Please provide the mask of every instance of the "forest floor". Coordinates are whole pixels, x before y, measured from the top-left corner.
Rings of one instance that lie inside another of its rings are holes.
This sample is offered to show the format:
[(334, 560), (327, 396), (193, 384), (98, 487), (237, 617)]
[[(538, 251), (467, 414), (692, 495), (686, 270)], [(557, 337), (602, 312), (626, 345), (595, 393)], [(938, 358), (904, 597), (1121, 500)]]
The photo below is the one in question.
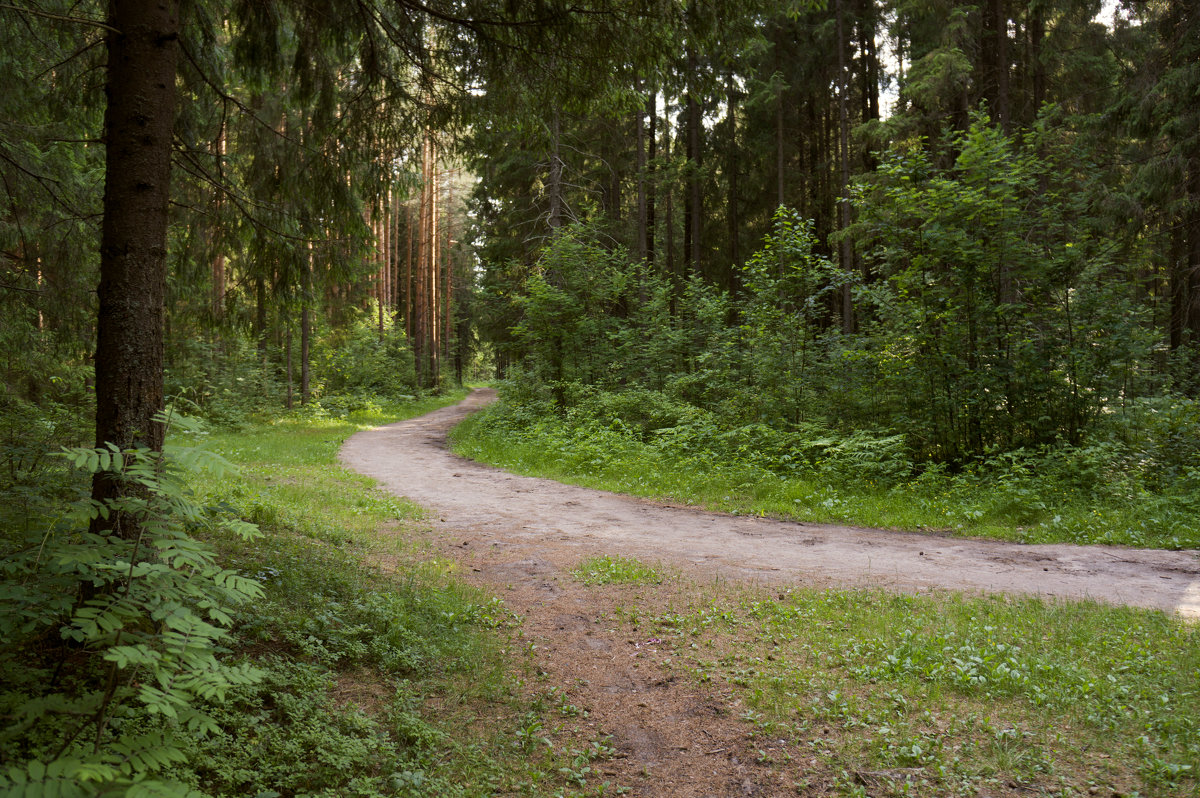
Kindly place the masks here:
[[(777, 592), (789, 586), (880, 589), (912, 593), (950, 590), (978, 593), (1032, 594), (1051, 599), (1088, 600), (1162, 610), (1200, 618), (1200, 560), (1195, 553), (1061, 545), (1032, 545), (725, 515), (514, 475), (460, 458), (449, 450), (445, 435), (457, 422), (495, 397), (493, 390), (475, 390), (464, 402), (417, 418), (353, 435), (341, 448), (342, 463), (378, 480), (383, 488), (428, 508), (434, 550), (468, 579), (500, 596), (512, 612), (522, 617), (525, 640), (533, 647), (538, 668), (571, 705), (586, 709), (581, 725), (610, 738), (616, 756), (595, 765), (604, 777), (629, 788), (629, 795), (689, 797), (796, 795), (787, 773), (763, 763), (763, 741), (749, 739), (738, 709), (741, 699), (727, 686), (701, 683), (660, 665), (655, 638), (639, 635), (628, 608), (651, 615), (689, 604), (713, 584)], [(584, 559), (599, 555), (631, 557), (674, 573), (675, 577), (655, 586), (613, 585), (597, 590), (570, 574)]]

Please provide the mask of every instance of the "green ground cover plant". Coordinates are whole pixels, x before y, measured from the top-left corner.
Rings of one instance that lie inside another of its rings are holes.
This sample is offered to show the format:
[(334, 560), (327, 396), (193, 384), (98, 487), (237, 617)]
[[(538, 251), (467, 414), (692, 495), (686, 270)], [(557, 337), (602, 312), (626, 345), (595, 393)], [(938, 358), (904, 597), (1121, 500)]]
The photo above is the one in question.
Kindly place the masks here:
[[(519, 623), (499, 600), (458, 582), (449, 563), (430, 557), (419, 539), (422, 510), (375, 490), (371, 481), (337, 467), (336, 454), (344, 438), (360, 429), (410, 417), (462, 398), (460, 393), (420, 400), (351, 399), (259, 421), (242, 421), (235, 430), (188, 425), (171, 437), (174, 459), (209, 462), (208, 469), (176, 469), (159, 488), (154, 457), (130, 461), (129, 476), (150, 485), (148, 520), (160, 558), (114, 576), (117, 600), (72, 612), (70, 586), (77, 573), (105, 574), (105, 562), (122, 557), (67, 532), (43, 536), (43, 565), (29, 564), (38, 548), (5, 547), (4, 639), (33, 641), (3, 652), (3, 713), (18, 720), (0, 738), (0, 792), (7, 795), (386, 796), (583, 795), (570, 774), (580, 753), (548, 744), (519, 752), (520, 729), (536, 719), (553, 738), (555, 707), (526, 692)], [(82, 472), (112, 466), (113, 453), (76, 448), (68, 459)], [(55, 644), (56, 619), (64, 613), (72, 618), (66, 628), (80, 644)], [(83, 735), (76, 728), (82, 713), (94, 713), (98, 701), (108, 707), (101, 724), (88, 714)], [(22, 581), (19, 570), (53, 572)], [(131, 545), (114, 538), (107, 547)]]
[(637, 559), (622, 556), (598, 555), (584, 560), (572, 571), (572, 575), (578, 580), (587, 585), (620, 584), (657, 584), (662, 582), (663, 578), (655, 568), (644, 564)]
[(988, 793), (1130, 796), (1194, 795), (1200, 770), (1200, 679), (1200, 629), (1158, 612), (1025, 598), (964, 596), (960, 594), (901, 595), (879, 592), (786, 588), (769, 592), (726, 585), (697, 586), (676, 575), (652, 594), (623, 593), (620, 605), (601, 622), (635, 638), (656, 640), (647, 665), (660, 669), (666, 679), (683, 677), (731, 694), (726, 704), (739, 714), (762, 763), (793, 775), (797, 793), (826, 789), (838, 795), (974, 796)]

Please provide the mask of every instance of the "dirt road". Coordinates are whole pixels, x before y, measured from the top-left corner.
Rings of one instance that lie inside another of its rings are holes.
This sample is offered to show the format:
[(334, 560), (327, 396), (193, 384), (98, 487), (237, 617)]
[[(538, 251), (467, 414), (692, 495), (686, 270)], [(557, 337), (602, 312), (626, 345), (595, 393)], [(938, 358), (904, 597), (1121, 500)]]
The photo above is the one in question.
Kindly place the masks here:
[[(476, 391), (464, 403), (412, 420), (357, 434), (345, 443), (340, 457), (348, 467), (378, 479), (385, 489), (430, 508), (435, 551), (460, 563), (462, 575), (503, 598), (507, 607), (523, 619), (521, 631), (541, 674), (527, 689), (545, 690), (583, 711), (559, 748), (587, 748), (589, 740), (609, 740), (614, 754), (595, 763), (588, 785), (596, 790), (600, 781), (624, 787), (631, 798), (728, 798), (838, 795), (839, 769), (810, 757), (811, 749), (792, 741), (751, 739), (739, 693), (726, 683), (701, 683), (652, 662), (658, 640), (616, 620), (632, 606), (649, 615), (686, 605), (717, 578), (748, 585), (869, 586), (912, 592), (925, 590), (1002, 591), (1068, 598), (1090, 598), (1200, 616), (1200, 561), (1195, 554), (1098, 547), (1032, 546), (726, 516), (517, 476), (456, 457), (448, 450), (444, 435), (456, 422), (494, 397), (492, 391)], [(600, 589), (579, 584), (569, 573), (585, 556), (620, 554), (676, 567), (681, 577), (649, 588), (610, 585)], [(1016, 782), (989, 790), (991, 798), (1024, 796), (1026, 786)], [(790, 765), (768, 764), (773, 756)]]
[(438, 525), (459, 536), (498, 546), (514, 546), (547, 560), (554, 551), (577, 560), (592, 553), (621, 554), (707, 572), (731, 580), (828, 586), (868, 586), (910, 591), (937, 589), (1017, 593), (1125, 604), (1200, 617), (1200, 559), (1195, 552), (1174, 552), (1099, 546), (1031, 545), (730, 516), (517, 476), (459, 458), (448, 450), (444, 435), (457, 421), (495, 397), (492, 391), (478, 389), (462, 403), (415, 419), (357, 434), (345, 443), (340, 456), (348, 467), (378, 479), (385, 488), (435, 511)]

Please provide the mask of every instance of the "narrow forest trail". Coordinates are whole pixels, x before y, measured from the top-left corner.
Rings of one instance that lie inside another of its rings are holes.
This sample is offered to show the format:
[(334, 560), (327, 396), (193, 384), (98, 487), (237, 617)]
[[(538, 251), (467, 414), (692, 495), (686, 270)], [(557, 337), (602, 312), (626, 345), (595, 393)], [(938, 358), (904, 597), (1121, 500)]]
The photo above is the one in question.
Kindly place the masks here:
[[(573, 705), (586, 709), (582, 733), (611, 736), (616, 758), (597, 764), (602, 778), (630, 787), (630, 796), (684, 798), (795, 795), (793, 775), (760, 763), (762, 742), (748, 739), (737, 696), (728, 685), (699, 685), (645, 659), (656, 643), (613, 628), (609, 620), (631, 605), (646, 613), (659, 612), (693, 598), (670, 593), (720, 581), (753, 586), (868, 587), (911, 592), (943, 590), (1029, 594), (1068, 599), (1091, 599), (1200, 617), (1200, 560), (1196, 553), (1061, 545), (1028, 545), (728, 516), (514, 475), (455, 456), (446, 445), (446, 432), (457, 422), (495, 397), (492, 390), (476, 390), (462, 403), (415, 419), (355, 434), (342, 446), (342, 463), (379, 481), (383, 488), (428, 508), (437, 554), (459, 561), (464, 577), (501, 596), (510, 610), (522, 616), (525, 638), (535, 644), (538, 666)], [(631, 556), (676, 568), (686, 578), (651, 588), (587, 588), (568, 573), (585, 557), (602, 554)]]

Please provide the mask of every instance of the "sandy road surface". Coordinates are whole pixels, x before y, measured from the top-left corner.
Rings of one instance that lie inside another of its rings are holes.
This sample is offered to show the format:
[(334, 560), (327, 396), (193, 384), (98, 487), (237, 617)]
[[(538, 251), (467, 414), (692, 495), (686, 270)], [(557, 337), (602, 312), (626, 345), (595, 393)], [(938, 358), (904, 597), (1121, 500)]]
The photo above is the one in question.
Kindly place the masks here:
[(880, 587), (908, 591), (942, 589), (1030, 594), (1133, 605), (1200, 617), (1200, 556), (1194, 551), (1174, 552), (1099, 546), (1029, 545), (729, 516), (513, 475), (457, 457), (448, 450), (444, 435), (457, 421), (495, 397), (490, 390), (478, 390), (461, 403), (415, 419), (356, 434), (345, 443), (340, 458), (350, 468), (378, 479), (384, 488), (436, 511), (439, 526), (460, 537), (537, 552), (573, 550), (575, 560), (592, 553), (624, 554), (751, 582)]

